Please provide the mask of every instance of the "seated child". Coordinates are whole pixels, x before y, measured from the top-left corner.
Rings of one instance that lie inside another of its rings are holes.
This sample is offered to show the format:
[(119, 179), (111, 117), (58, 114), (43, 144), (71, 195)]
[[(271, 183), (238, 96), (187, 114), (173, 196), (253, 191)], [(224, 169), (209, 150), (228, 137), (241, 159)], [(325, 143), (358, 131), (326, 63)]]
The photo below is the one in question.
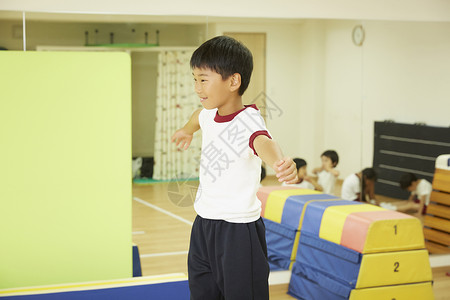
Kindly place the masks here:
[(282, 186), (291, 186), (308, 189), (322, 191), (322, 187), (312, 178), (308, 176), (307, 175), (307, 164), (305, 160), (300, 158), (298, 158), (293, 159), (293, 160), (296, 165), (297, 172), (298, 178), (298, 182), (297, 182), (293, 184), (287, 184), (283, 182)]
[(374, 191), (374, 187), (377, 176), (376, 171), (372, 168), (366, 168), (358, 173), (350, 174), (343, 182), (341, 192), (341, 198), (345, 200), (367, 202), (367, 196), (371, 203), (376, 203)]
[(323, 192), (329, 194), (333, 194), (335, 185), (336, 179), (339, 175), (339, 172), (335, 168), (338, 163), (339, 159), (337, 152), (333, 150), (328, 150), (321, 154), (321, 159), (322, 163), (321, 167), (315, 168), (312, 173), (318, 175), (318, 183), (322, 188)]
[(417, 209), (418, 213), (423, 215), (426, 214), (426, 209), (428, 204), (429, 204), (432, 187), (431, 183), (424, 179), (418, 179), (414, 174), (410, 173), (406, 173), (401, 176), (399, 183), (401, 188), (410, 192), (411, 192), (408, 202), (404, 207), (398, 207), (397, 210), (404, 211), (412, 209)]

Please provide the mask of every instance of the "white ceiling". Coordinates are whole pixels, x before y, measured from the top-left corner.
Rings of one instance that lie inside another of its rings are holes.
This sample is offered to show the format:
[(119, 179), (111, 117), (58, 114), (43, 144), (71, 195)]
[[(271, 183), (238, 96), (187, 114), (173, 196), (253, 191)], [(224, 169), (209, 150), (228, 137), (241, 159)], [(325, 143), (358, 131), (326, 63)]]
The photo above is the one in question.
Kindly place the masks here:
[[(450, 0), (279, 0), (275, 1), (263, 0), (207, 0), (130, 0), (124, 1), (94, 0), (0, 0), (0, 11), (32, 12), (39, 13), (30, 17), (40, 19), (74, 20), (92, 22), (94, 19), (109, 22), (151, 22), (203, 23), (208, 15), (210, 22), (228, 22), (230, 18), (234, 21), (240, 21), (265, 20), (288, 21), (304, 19), (340, 19), (373, 20), (426, 21), (450, 21)], [(48, 12), (57, 13), (49, 16)]]

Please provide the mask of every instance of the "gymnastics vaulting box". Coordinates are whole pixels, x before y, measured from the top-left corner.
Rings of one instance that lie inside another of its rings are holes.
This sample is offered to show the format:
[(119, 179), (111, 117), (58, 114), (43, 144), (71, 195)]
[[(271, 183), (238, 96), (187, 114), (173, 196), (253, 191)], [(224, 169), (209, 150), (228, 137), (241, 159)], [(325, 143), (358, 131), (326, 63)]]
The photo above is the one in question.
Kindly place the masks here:
[(399, 299), (416, 299), (410, 297), (420, 296), (418, 299), (433, 299), (431, 284), (432, 276), (427, 252), (424, 248), (424, 240), (420, 221), (408, 215), (384, 209), (377, 206), (351, 201), (341, 200), (336, 197), (309, 190), (286, 187), (261, 187), (258, 192), (258, 197), (262, 203), (262, 216), (265, 222), (269, 261), (272, 271), (280, 269), (293, 269), (288, 293), (300, 299), (378, 299), (381, 295)]

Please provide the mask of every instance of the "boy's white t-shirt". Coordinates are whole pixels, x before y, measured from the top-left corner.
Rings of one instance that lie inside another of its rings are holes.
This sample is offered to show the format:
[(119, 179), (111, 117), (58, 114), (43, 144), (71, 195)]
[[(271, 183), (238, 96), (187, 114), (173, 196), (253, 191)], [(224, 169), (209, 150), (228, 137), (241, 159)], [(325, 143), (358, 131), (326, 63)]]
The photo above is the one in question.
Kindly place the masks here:
[(358, 199), (359, 197), (358, 195), (361, 191), (361, 182), (359, 178), (356, 174), (352, 174), (348, 176), (347, 176), (343, 182), (341, 190), (341, 198), (344, 200), (348, 200), (353, 201)]
[(432, 191), (432, 187), (431, 183), (424, 179), (420, 179), (415, 191), (412, 192), (413, 195), (417, 195), (419, 197), (426, 195), (425, 201), (425, 205), (429, 205), (430, 199), (430, 195)]
[(329, 194), (333, 194), (336, 178), (333, 174), (325, 170), (323, 170), (318, 173), (318, 184), (322, 186), (323, 190), (324, 193)]
[(264, 120), (255, 105), (251, 105), (231, 115), (225, 116), (218, 115), (217, 109), (208, 110), (204, 109), (199, 113), (199, 121), (202, 132), (202, 148), (200, 164), (200, 184), (197, 193), (194, 208), (198, 215), (207, 219), (216, 219), (236, 223), (248, 223), (260, 219), (261, 203), (255, 194), (260, 186), (261, 160), (253, 149), (253, 140), (259, 135), (270, 136), (266, 128)]
[(305, 180), (302, 181), (302, 182), (294, 184), (288, 184), (284, 182), (283, 181), (282, 186), (286, 186), (299, 188), (306, 189), (314, 190), (315, 188), (313, 184)]

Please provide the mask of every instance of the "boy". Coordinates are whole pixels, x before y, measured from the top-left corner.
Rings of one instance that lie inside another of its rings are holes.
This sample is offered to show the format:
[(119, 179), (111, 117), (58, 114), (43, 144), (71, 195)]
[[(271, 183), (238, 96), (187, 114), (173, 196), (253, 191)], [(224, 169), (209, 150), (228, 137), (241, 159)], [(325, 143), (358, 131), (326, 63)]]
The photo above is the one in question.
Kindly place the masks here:
[[(427, 180), (423, 179), (418, 179), (414, 174), (410, 173), (406, 173), (401, 176), (399, 183), (401, 188), (410, 192), (411, 192), (410, 196), (408, 200), (408, 204), (411, 204), (404, 207), (408, 208), (417, 209), (418, 211), (418, 215), (422, 214), (422, 215), (426, 214), (426, 208), (429, 203), (430, 199), (430, 195), (432, 191), (432, 185)], [(413, 205), (414, 202), (417, 205)]]
[(272, 139), (265, 126), (264, 121), (255, 105), (243, 106), (242, 96), (248, 86), (253, 68), (252, 54), (244, 45), (229, 37), (219, 36), (204, 43), (193, 53), (190, 64), (193, 71), (196, 91), (204, 108), (196, 111), (185, 126), (175, 132), (172, 139), (179, 148), (187, 149), (196, 130), (202, 129), (202, 150), (200, 164), (200, 183), (194, 206), (197, 213), (192, 229), (188, 261), (189, 285), (192, 299), (212, 300), (217, 299), (269, 299), (268, 288), (268, 267), (264, 225), (260, 216), (261, 204), (256, 195), (260, 180), (261, 166), (261, 159), (274, 169), (280, 182), (292, 183), (297, 181), (295, 166), (292, 159), (283, 156), (279, 147)]
[[(294, 158), (293, 160), (296, 165), (298, 181), (290, 186), (294, 186), (300, 188), (315, 190), (322, 191), (322, 187), (312, 178), (308, 176), (307, 175), (307, 164), (305, 160), (300, 158)], [(289, 186), (289, 184), (284, 183), (281, 185), (285, 186)]]
[(322, 163), (321, 167), (315, 168), (312, 173), (318, 175), (318, 183), (322, 188), (323, 192), (327, 194), (333, 194), (335, 185), (336, 178), (339, 176), (339, 172), (335, 168), (339, 162), (339, 158), (337, 152), (333, 150), (328, 150), (322, 153), (321, 158)]

